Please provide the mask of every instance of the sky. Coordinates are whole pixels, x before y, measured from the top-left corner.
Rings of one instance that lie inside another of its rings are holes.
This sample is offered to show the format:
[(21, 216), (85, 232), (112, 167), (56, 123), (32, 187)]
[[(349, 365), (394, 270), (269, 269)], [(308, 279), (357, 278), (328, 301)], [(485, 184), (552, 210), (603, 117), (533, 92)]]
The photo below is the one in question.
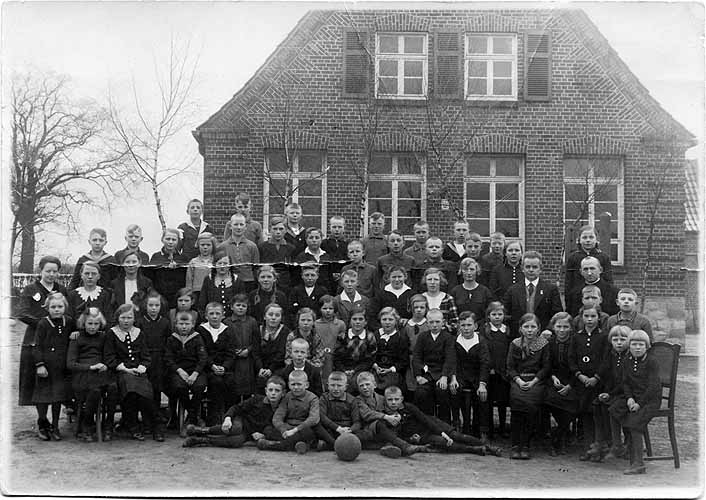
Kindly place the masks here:
[[(189, 122), (164, 153), (176, 163), (185, 156), (195, 156), (194, 173), (180, 177), (165, 185), (162, 193), (167, 225), (174, 226), (187, 219), (184, 208), (188, 199), (202, 197), (201, 158), (191, 131), (213, 114), (242, 87), (307, 11), (313, 8), (357, 8), (408, 5), (450, 5), (407, 2), (378, 3), (242, 2), (7, 2), (2, 3), (0, 48), (2, 52), (3, 110), (3, 160), (9, 162), (7, 97), (9, 76), (15, 71), (39, 69), (69, 76), (75, 97), (92, 99), (104, 106), (109, 92), (126, 108), (130, 105), (132, 81), (143, 102), (156, 102), (157, 93), (154, 64), (166, 55), (171, 37), (190, 41), (193, 55), (198, 57), (197, 81), (191, 95), (198, 106)], [(558, 3), (525, 5), (583, 8), (619, 55), (666, 110), (697, 136), (700, 144), (687, 153), (687, 157), (702, 158), (704, 130), (704, 6), (700, 3), (676, 2), (592, 2)], [(109, 208), (82, 212), (81, 227), (104, 227), (110, 236), (106, 250), (112, 253), (124, 246), (124, 228), (131, 222), (142, 224), (145, 238), (142, 247), (149, 253), (159, 250), (159, 225), (149, 189), (138, 189), (130, 200), (115, 200)], [(40, 233), (38, 255), (50, 250), (61, 258), (73, 262), (88, 249), (88, 234), (66, 234), (64, 227)], [(9, 207), (3, 203), (3, 220), (7, 228)], [(3, 181), (6, 195), (9, 176), (4, 168)], [(492, 7), (497, 3), (482, 3), (481, 7)], [(478, 3), (453, 5), (478, 7)]]

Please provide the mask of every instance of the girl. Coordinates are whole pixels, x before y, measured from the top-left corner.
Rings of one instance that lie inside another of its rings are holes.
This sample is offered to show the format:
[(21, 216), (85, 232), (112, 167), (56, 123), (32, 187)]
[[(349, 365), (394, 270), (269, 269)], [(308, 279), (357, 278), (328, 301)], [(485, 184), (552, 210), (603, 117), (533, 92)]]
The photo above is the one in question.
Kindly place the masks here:
[(576, 388), (577, 382), (569, 366), (568, 353), (572, 335), (571, 316), (565, 312), (559, 312), (554, 315), (550, 321), (549, 328), (552, 334), (550, 339), (545, 336), (549, 342), (549, 348), (551, 355), (551, 372), (550, 376), (551, 382), (547, 384), (544, 397), (544, 402), (557, 423), (557, 428), (552, 440), (551, 457), (566, 453), (566, 442), (569, 431), (569, 426), (578, 410), (578, 400)]
[(367, 329), (366, 312), (363, 308), (356, 306), (351, 310), (349, 327), (348, 332), (339, 338), (334, 352), (334, 370), (343, 371), (348, 376), (348, 392), (357, 393), (356, 376), (361, 372), (371, 370), (375, 360), (377, 349), (377, 343), (375, 335)]
[(78, 424), (78, 438), (88, 442), (95, 441), (95, 416), (100, 411), (99, 402), (102, 395), (106, 394), (105, 400), (107, 409), (107, 413), (103, 438), (106, 442), (111, 440), (115, 408), (117, 403), (117, 387), (112, 373), (104, 362), (104, 347), (106, 335), (103, 329), (106, 325), (106, 321), (101, 311), (95, 307), (89, 307), (84, 309), (77, 322), (79, 333), (77, 338), (70, 341), (67, 358), (67, 368), (72, 371), (72, 386), (76, 399), (79, 408), (83, 407)]
[(235, 357), (233, 368), (233, 386), (228, 388), (229, 397), (225, 402), (227, 407), (240, 403), (242, 398), (246, 399), (255, 392), (255, 375), (261, 364), (259, 348), (260, 344), (260, 335), (257, 322), (252, 316), (248, 315), (248, 300), (245, 294), (240, 293), (234, 296), (231, 305), (232, 313), (231, 317), (225, 320), (225, 324), (230, 327), (233, 333), (232, 347)]
[(162, 240), (163, 246), (161, 250), (153, 254), (150, 260), (150, 265), (152, 269), (152, 278), (154, 283), (154, 287), (167, 301), (169, 309), (176, 308), (177, 291), (184, 287), (186, 276), (186, 265), (188, 262), (178, 250), (181, 239), (181, 235), (179, 231), (173, 228), (168, 228), (163, 231)]
[(512, 341), (509, 348), (507, 359), (507, 374), (512, 382), (510, 392), (511, 416), (511, 429), (512, 459), (530, 459), (529, 444), (543, 399), (544, 387), (544, 380), (549, 374), (551, 367), (550, 351), (547, 346), (547, 340), (539, 335), (539, 320), (533, 313), (527, 313), (520, 318), (519, 327), (521, 336)]
[[(117, 309), (120, 305), (133, 303), (133, 297), (140, 292), (145, 293), (153, 287), (152, 281), (148, 278), (142, 275), (140, 268), (142, 263), (140, 253), (136, 250), (129, 250), (122, 254), (119, 263), (122, 270), (120, 275), (110, 283), (113, 291), (113, 303), (111, 309), (113, 311)], [(165, 315), (168, 310), (165, 305), (163, 312)]]
[(659, 409), (661, 402), (661, 385), (657, 360), (647, 353), (651, 345), (649, 336), (644, 330), (633, 330), (628, 338), (629, 344), (629, 354), (622, 368), (622, 393), (618, 399), (612, 403), (609, 409), (610, 414), (626, 432), (630, 446), (630, 468), (625, 470), (623, 474), (644, 474), (646, 470), (643, 459), (643, 438), (644, 430), (650, 421)]
[(308, 308), (301, 308), (297, 314), (296, 322), (297, 326), (292, 332), (288, 334), (286, 342), (286, 349), (285, 362), (287, 365), (291, 364), (291, 342), (296, 338), (302, 338), (309, 343), (310, 362), (315, 366), (319, 368), (323, 366), (325, 350), (323, 341), (314, 328), (316, 317), (316, 313), (312, 310)]
[(521, 268), (521, 264), (523, 252), (522, 243), (519, 241), (511, 241), (505, 249), (505, 259), (503, 263), (494, 267), (491, 273), (488, 286), (490, 290), (498, 299), (502, 299), (509, 288), (513, 285), (523, 280), (524, 276)]
[(92, 261), (88, 261), (83, 263), (82, 269), (80, 274), (81, 278), (82, 286), (70, 291), (67, 298), (70, 308), (69, 313), (73, 318), (77, 318), (82, 314), (84, 310), (90, 307), (96, 307), (105, 315), (110, 316), (113, 300), (111, 290), (98, 285), (97, 284), (101, 276), (101, 269), (98, 263)]
[(484, 339), (480, 338), (476, 331), (476, 320), (472, 311), (463, 311), (459, 316), (458, 334), (454, 345), (456, 353), (456, 376), (451, 379), (450, 387), (453, 420), (458, 422), (459, 412), (463, 421), (462, 434), (471, 434), (471, 408), (473, 412), (473, 435), (480, 436), (481, 440), (486, 442), (489, 428), (489, 413), (487, 388), (490, 364), (490, 358), (489, 351)]
[(164, 389), (163, 376), (163, 355), (166, 341), (173, 331), (171, 322), (160, 313), (166, 308), (166, 301), (156, 290), (150, 290), (146, 297), (136, 324), (144, 335), (147, 348), (150, 354), (151, 362), (147, 371), (147, 375), (152, 386), (153, 394), (153, 400), (156, 410), (161, 408), (161, 394)]
[(321, 317), (315, 321), (315, 329), (321, 338), (324, 346), (324, 363), (322, 369), (322, 380), (328, 380), (328, 376), (333, 370), (333, 354), (336, 344), (337, 338), (345, 332), (346, 328), (345, 323), (335, 316), (334, 303), (334, 298), (330, 295), (324, 295), (320, 300), (320, 305)]
[(285, 223), (285, 217), (281, 214), (270, 216), (269, 233), (269, 241), (261, 243), (258, 247), (260, 255), (260, 261), (266, 263), (272, 263), (278, 276), (278, 284), (281, 289), (287, 291), (291, 286), (290, 265), (294, 256), (294, 246), (288, 243), (284, 238), (286, 232)]
[(290, 331), (282, 322), (283, 308), (277, 304), (268, 304), (265, 308), (264, 316), (265, 322), (260, 331), (260, 355), (261, 357), (257, 383), (259, 389), (262, 393), (268, 378), (285, 367), (285, 361), (286, 345)]
[(482, 321), (489, 303), (495, 299), (487, 287), (477, 282), (477, 278), (481, 272), (480, 265), (473, 259), (468, 257), (461, 260), (459, 267), (459, 275), (462, 276), (463, 282), (452, 289), (450, 293), (459, 312), (466, 311), (473, 312), (478, 321)]
[(139, 427), (137, 417), (138, 411), (142, 414), (144, 426), (153, 430), (153, 436), (156, 441), (164, 441), (164, 436), (159, 423), (154, 422), (155, 410), (153, 399), (153, 390), (146, 371), (150, 366), (151, 360), (145, 337), (138, 328), (134, 327), (135, 315), (134, 305), (130, 304), (123, 304), (115, 311), (115, 318), (117, 325), (111, 328), (107, 336), (105, 346), (105, 362), (111, 370), (117, 371), (117, 382), (125, 426), (135, 440), (144, 441), (145, 437)]
[(248, 294), (249, 310), (251, 316), (255, 319), (258, 324), (262, 323), (264, 319), (264, 308), (268, 303), (287, 304), (287, 298), (284, 293), (277, 288), (278, 277), (272, 265), (263, 265), (257, 270), (256, 277), (258, 284), (257, 288)]
[(201, 201), (197, 199), (193, 199), (188, 202), (186, 212), (189, 216), (189, 221), (180, 224), (177, 229), (181, 232), (182, 239), (180, 248), (185, 259), (191, 260), (197, 257), (201, 250), (199, 245), (201, 235), (208, 234), (212, 237), (213, 230), (210, 224), (206, 222), (202, 219), (203, 209), (203, 205)]
[(335, 289), (331, 277), (330, 264), (333, 260), (325, 251), (320, 248), (322, 240), (322, 231), (318, 228), (308, 227), (305, 232), (306, 243), (307, 247), (295, 257), (294, 262), (301, 264), (309, 262), (316, 262), (319, 266), (319, 277), (317, 283), (321, 286), (326, 289), (327, 293), (334, 293)]
[(26, 406), (33, 405), (32, 398), (36, 376), (36, 370), (33, 352), (35, 344), (35, 334), (37, 325), (48, 313), (44, 306), (47, 298), (51, 293), (56, 292), (65, 296), (67, 292), (65, 287), (56, 282), (61, 266), (60, 260), (53, 256), (44, 256), (39, 263), (39, 278), (31, 284), (25, 286), (21, 294), (18, 315), (18, 319), (27, 325), (22, 342), (20, 360), (19, 387), (19, 406)]
[(385, 307), (380, 312), (378, 316), (380, 327), (375, 334), (377, 349), (372, 367), (376, 376), (377, 390), (382, 393), (386, 387), (393, 386), (403, 387), (404, 375), (409, 366), (410, 361), (409, 344), (407, 337), (398, 332), (400, 317), (396, 310), (391, 307)]
[(412, 368), (412, 354), (418, 338), (420, 334), (429, 330), (427, 323), (426, 316), (428, 309), (428, 305), (426, 297), (421, 294), (415, 294), (410, 299), (408, 309), (408, 314), (412, 317), (406, 321), (402, 330), (402, 335), (407, 338), (409, 355), (408, 368), (405, 375), (405, 386), (408, 392), (407, 399), (412, 399), (417, 385)]
[(205, 308), (208, 303), (213, 302), (218, 302), (223, 305), (225, 317), (229, 317), (231, 313), (230, 305), (234, 296), (245, 292), (245, 284), (233, 271), (232, 261), (229, 255), (225, 250), (221, 249), (216, 251), (213, 257), (214, 265), (210, 275), (204, 278), (199, 296), (198, 309), (201, 314), (205, 314)]
[(169, 320), (172, 332), (176, 331), (176, 315), (180, 312), (189, 312), (194, 318), (194, 322), (199, 322), (200, 318), (199, 312), (195, 310), (196, 303), (195, 302), (192, 290), (188, 288), (181, 288), (176, 293), (176, 307), (169, 310)]
[[(510, 386), (506, 373), (507, 357), (511, 335), (509, 327), (505, 322), (505, 314), (503, 305), (499, 302), (491, 302), (486, 311), (486, 323), (482, 326), (480, 334), (485, 340), (488, 346), (490, 359), (488, 394), (490, 414), (489, 422), (493, 424), (492, 410), (495, 405), (498, 410), (498, 434), (502, 437), (507, 437), (506, 420), (506, 410), (509, 405)], [(493, 425), (489, 425), (489, 438), (493, 438), (494, 430)]]
[(453, 297), (440, 289), (448, 284), (443, 272), (437, 268), (431, 267), (424, 272), (422, 281), (427, 290), (422, 294), (426, 297), (429, 309), (440, 309), (443, 314), (446, 325), (450, 332), (456, 330), (458, 318), (458, 312)]
[(198, 249), (198, 255), (194, 257), (190, 260), (186, 273), (185, 286), (192, 289), (197, 301), (204, 280), (210, 273), (213, 263), (213, 257), (216, 249), (217, 241), (211, 232), (202, 232), (196, 239), (196, 245)]
[(408, 319), (411, 315), (408, 310), (408, 306), (409, 300), (414, 293), (406, 283), (408, 276), (406, 269), (401, 266), (391, 266), (385, 278), (386, 284), (382, 290), (375, 294), (370, 305), (370, 312), (372, 323), (375, 328), (380, 327), (377, 321), (379, 314), (382, 309), (390, 307), (395, 309), (402, 318)]
[[(36, 379), (32, 395), (32, 401), (36, 406), (38, 417), (38, 436), (41, 440), (48, 441), (52, 439), (58, 441), (62, 439), (59, 429), (59, 420), (62, 402), (71, 400), (70, 390), (67, 386), (66, 367), (66, 356), (70, 333), (75, 330), (73, 320), (65, 314), (68, 304), (64, 295), (54, 291), (48, 295), (44, 305), (49, 315), (39, 321), (36, 328), (33, 351), (33, 358), (36, 375)], [(47, 412), (50, 404), (52, 409), (52, 421), (50, 425), (47, 419)]]

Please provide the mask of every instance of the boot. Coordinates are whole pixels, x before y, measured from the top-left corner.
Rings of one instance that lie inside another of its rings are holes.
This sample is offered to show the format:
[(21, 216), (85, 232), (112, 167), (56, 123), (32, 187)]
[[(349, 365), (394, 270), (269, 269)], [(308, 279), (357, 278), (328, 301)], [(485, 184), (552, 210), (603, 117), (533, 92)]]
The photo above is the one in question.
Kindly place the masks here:
[(394, 445), (389, 444), (384, 446), (380, 449), (380, 454), (386, 457), (391, 458), (397, 458), (401, 457), (403, 453), (401, 449)]
[(631, 430), (630, 433), (631, 458), (630, 467), (622, 472), (626, 475), (642, 474), (646, 473), (646, 467), (643, 460), (643, 438), (641, 433)]
[(416, 453), (427, 453), (431, 452), (429, 445), (408, 445), (402, 449), (402, 456), (408, 457)]
[(453, 452), (457, 452), (474, 454), (478, 455), (485, 456), (485, 446), (477, 446), (462, 444), (454, 442), (451, 446), (447, 447), (447, 451)]
[(281, 451), (285, 449), (280, 441), (268, 440), (263, 438), (257, 441), (257, 446), (259, 450), (266, 450)]
[(502, 448), (497, 446), (486, 444), (485, 446), (484, 444), (486, 454), (495, 455), (493, 456), (501, 457), (502, 455)]
[(41, 440), (46, 441), (50, 441), (51, 439), (49, 431), (50, 424), (48, 420), (44, 419), (38, 419), (37, 424), (37, 437)]
[(51, 437), (52, 440), (57, 441), (61, 441), (62, 437), (59, 430), (58, 425), (59, 424), (55, 425), (51, 424), (49, 428), (49, 433)]
[(209, 439), (204, 437), (196, 437), (190, 436), (185, 439), (182, 445), (185, 448), (198, 446), (209, 445)]
[(210, 427), (200, 427), (189, 423), (186, 427), (186, 434), (189, 436), (207, 436), (210, 432)]
[(613, 445), (605, 456), (605, 460), (611, 460), (621, 458), (626, 454), (626, 449), (620, 441), (617, 445)]
[(521, 459), (520, 447), (516, 445), (511, 447), (511, 454), (510, 458), (513, 459)]

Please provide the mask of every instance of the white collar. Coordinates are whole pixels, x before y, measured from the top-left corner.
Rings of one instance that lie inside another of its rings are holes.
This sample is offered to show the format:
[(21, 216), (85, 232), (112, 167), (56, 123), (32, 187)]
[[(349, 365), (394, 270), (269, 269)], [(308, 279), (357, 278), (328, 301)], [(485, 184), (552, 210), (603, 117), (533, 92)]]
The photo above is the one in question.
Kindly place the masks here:
[(200, 336), (197, 332), (193, 331), (192, 333), (185, 338), (175, 332), (171, 336), (176, 338), (184, 345), (190, 340), (193, 338)]
[(525, 279), (525, 287), (529, 286), (529, 284), (532, 284), (537, 288), (539, 280), (539, 278), (534, 279), (536, 280), (530, 281), (526, 278)]
[(361, 340), (365, 340), (366, 336), (366, 331), (364, 330), (359, 334), (357, 334), (357, 335), (353, 333), (351, 328), (349, 328), (347, 335), (349, 339), (353, 339), (357, 337)]
[(86, 291), (84, 286), (76, 288), (76, 291), (83, 301), (92, 300), (96, 300), (100, 295), (102, 291), (102, 287), (97, 285), (94, 290), (90, 292)]
[(341, 301), (347, 301), (351, 303), (353, 303), (358, 302), (362, 300), (362, 296), (357, 292), (359, 291), (355, 291), (355, 293), (353, 301), (350, 300), (347, 294), (348, 293), (342, 292), (340, 295)]
[(492, 331), (498, 331), (502, 333), (506, 333), (507, 327), (505, 324), (501, 324), (500, 328), (497, 328), (490, 323), (489, 323), (491, 332)]
[(467, 351), (468, 351), (473, 347), (479, 343), (479, 338), (477, 333), (470, 339), (466, 339), (460, 334), (457, 336), (456, 343), (460, 345)]
[(397, 330), (396, 329), (392, 332), (389, 334), (385, 333), (383, 329), (381, 328), (380, 327), (379, 332), (380, 338), (385, 340), (388, 341), (389, 341), (390, 338), (396, 334), (397, 334)]
[(215, 332), (216, 336), (221, 333), (226, 329), (228, 328), (226, 324), (221, 323), (219, 328), (215, 328), (211, 327), (209, 323), (205, 322), (206, 323), (202, 323), (201, 327), (203, 328), (213, 335)]
[[(126, 337), (126, 333), (116, 325), (111, 328), (116, 337), (121, 341), (119, 342), (124, 342)], [(140, 333), (140, 329), (133, 326), (130, 330), (129, 335), (130, 333), (131, 340), (133, 341), (139, 337)]]
[(300, 368), (296, 367), (297, 366), (292, 365), (293, 371), (305, 371), (306, 367), (306, 364), (304, 364), (304, 366)]
[(427, 321), (427, 319), (425, 318), (421, 318), (423, 319), (419, 322), (417, 322), (412, 318), (411, 318), (407, 321), (407, 325), (414, 326), (420, 326), (424, 325)]
[(200, 235), (206, 228), (207, 224), (201, 218), (199, 228), (192, 224), (190, 220), (185, 223), (192, 228), (197, 230)]
[(384, 288), (384, 292), (385, 291), (392, 293), (398, 298), (408, 290), (412, 289), (404, 283), (402, 288), (398, 290), (393, 288), (391, 284), (387, 284)]
[(322, 256), (327, 253), (323, 250), (324, 249), (319, 248), (319, 252), (316, 254), (312, 253), (308, 247), (306, 247), (304, 251), (304, 253), (311, 255), (315, 258), (317, 262), (320, 260), (321, 256)]

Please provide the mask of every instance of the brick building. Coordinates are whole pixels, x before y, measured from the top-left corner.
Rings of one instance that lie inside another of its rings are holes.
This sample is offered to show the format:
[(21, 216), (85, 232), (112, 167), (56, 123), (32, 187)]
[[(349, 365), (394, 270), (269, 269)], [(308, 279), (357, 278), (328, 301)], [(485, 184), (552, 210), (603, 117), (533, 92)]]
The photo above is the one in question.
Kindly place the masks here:
[(560, 278), (564, 227), (566, 222), (594, 222), (601, 212), (613, 213), (611, 252), (617, 284), (640, 285), (649, 225), (650, 186), (661, 181), (666, 190), (657, 212), (648, 295), (683, 298), (685, 150), (695, 144), (694, 137), (659, 106), (582, 11), (571, 9), (310, 11), (234, 97), (193, 132), (204, 160), (204, 197), (209, 219), (222, 228), (234, 209), (234, 194), (244, 189), (253, 197), (254, 216), (267, 222), (267, 213), (280, 213), (286, 195), (304, 207), (308, 225), (326, 226), (326, 219), (335, 214), (345, 216), (349, 238), (358, 235), (365, 221), (360, 212), (381, 210), (387, 217), (387, 228), (396, 227), (411, 235), (411, 224), (420, 217), (429, 221), (435, 233), (448, 240), (455, 217), (464, 216), (485, 238), (496, 229), (544, 254), (547, 277)]

